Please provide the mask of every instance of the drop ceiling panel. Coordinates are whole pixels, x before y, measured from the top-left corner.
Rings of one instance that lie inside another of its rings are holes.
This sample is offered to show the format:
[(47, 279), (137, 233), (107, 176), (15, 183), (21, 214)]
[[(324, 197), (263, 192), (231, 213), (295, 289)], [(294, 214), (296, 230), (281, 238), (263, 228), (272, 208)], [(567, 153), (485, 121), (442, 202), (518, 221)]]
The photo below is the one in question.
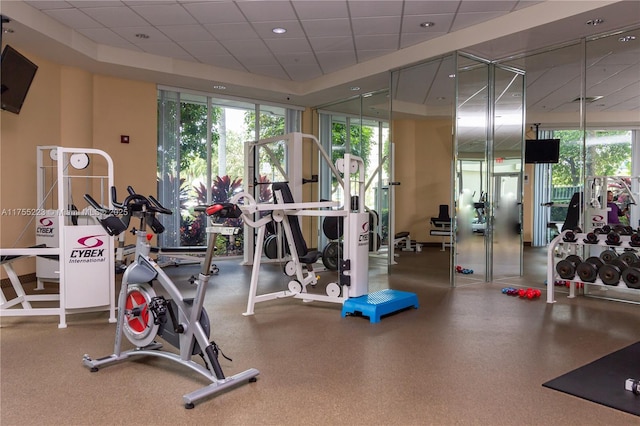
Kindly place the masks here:
[[(398, 35), (388, 35), (384, 34), (381, 35), (355, 36), (355, 46), (358, 51), (363, 50), (396, 50), (399, 44)], [(359, 59), (361, 54), (358, 54)]]
[(194, 24), (198, 22), (180, 5), (176, 4), (167, 4), (159, 5), (134, 6), (130, 7), (152, 25), (183, 25)]
[(310, 39), (310, 42), (312, 47), (317, 53), (322, 52), (336, 52), (353, 51), (354, 47), (353, 39), (350, 37), (318, 37)]
[(405, 2), (405, 8), (404, 12), (405, 16), (416, 15), (429, 15), (433, 14), (456, 13), (460, 5), (460, 1), (454, 0), (444, 0), (442, 1), (409, 1)]
[[(74, 7), (105, 7), (122, 6), (125, 4), (120, 1), (98, 0), (92, 1), (94, 0), (86, 0), (74, 1), (72, 0), (67, 2)], [(41, 3), (49, 3), (47, 0)]]
[[(605, 109), (607, 111), (623, 111), (636, 112), (640, 115), (640, 95), (634, 96), (627, 100), (619, 103), (609, 108)], [(636, 93), (640, 90), (640, 87), (635, 87)]]
[(401, 16), (404, 1), (380, 1), (376, 0), (372, 1), (364, 0), (352, 0), (348, 2), (349, 4), (349, 9), (352, 17), (356, 18), (361, 17), (384, 16)]
[(287, 38), (283, 39), (264, 39), (265, 43), (273, 53), (277, 55), (282, 54), (290, 54), (299, 53), (307, 54), (313, 57), (312, 50), (306, 38)]
[(83, 12), (77, 9), (54, 9), (50, 10), (46, 10), (44, 13), (48, 15), (67, 26), (79, 29), (104, 28), (104, 26)]
[[(122, 37), (136, 45), (144, 48), (145, 43), (168, 42), (171, 40), (157, 29), (150, 26), (145, 26), (143, 27), (112, 27), (113, 31)], [(144, 34), (150, 37), (148, 38), (142, 38), (135, 36), (138, 34)]]
[(291, 20), (296, 20), (297, 18), (294, 10), (288, 1), (260, 0), (262, 1), (250, 1), (238, 2), (236, 3), (245, 16), (248, 21), (255, 22)]
[(297, 80), (310, 80), (317, 77), (321, 76), (322, 72), (317, 64), (307, 63), (309, 64), (295, 63), (283, 65), (287, 73), (292, 79)]
[(209, 57), (209, 58), (213, 57), (217, 55), (227, 55), (229, 54), (222, 44), (216, 41), (192, 41), (190, 42), (185, 42), (181, 43), (185, 50), (198, 59)]
[(60, 9), (67, 9), (74, 6), (73, 5), (74, 2), (70, 2), (53, 0), (48, 0), (36, 1), (28, 0), (24, 2), (33, 7), (37, 9), (43, 10)]
[(400, 30), (401, 19), (400, 16), (387, 16), (383, 17), (357, 18), (352, 19), (352, 28), (355, 35), (377, 35), (384, 34), (397, 35)]
[(326, 1), (307, 1), (309, 0), (295, 1), (292, 2), (298, 17), (300, 20), (317, 19), (322, 19), (341, 18), (348, 16), (347, 1), (332, 1), (329, 8)]
[(259, 41), (259, 37), (248, 22), (241, 22), (239, 23), (211, 24), (205, 24), (204, 26), (218, 41), (235, 40), (244, 40), (251, 39)]
[(149, 23), (129, 8), (124, 6), (118, 7), (89, 7), (83, 8), (83, 11), (97, 21), (108, 27), (138, 27), (149, 26)]
[(278, 55), (277, 58), (280, 64), (285, 65), (312, 65), (319, 69), (318, 67), (318, 63), (313, 55), (302, 55), (294, 53), (284, 53)]
[(338, 19), (302, 20), (302, 25), (308, 37), (346, 36), (350, 37), (352, 35), (350, 23), (349, 19), (345, 18)]
[(222, 24), (245, 23), (246, 19), (245, 18), (234, 2), (220, 2), (204, 1), (206, 2), (194, 3), (183, 3), (182, 5), (199, 23), (206, 24)]
[(180, 25), (160, 26), (156, 27), (164, 34), (171, 39), (177, 42), (184, 43), (202, 41), (210, 41), (215, 39), (203, 26), (196, 24), (194, 25)]
[(324, 73), (330, 73), (356, 64), (357, 62), (355, 55), (355, 51), (351, 50), (346, 51), (334, 51), (326, 52), (320, 51), (316, 53), (316, 56)]
[(259, 57), (266, 57), (264, 56), (272, 57), (262, 40), (242, 40), (238, 39), (234, 40), (222, 40), (221, 43), (231, 54), (237, 57), (244, 57), (250, 60), (252, 56)]
[(483, 12), (493, 12), (497, 11), (504, 12), (509, 12), (514, 9), (514, 8), (518, 2), (514, 0), (497, 0), (492, 1), (483, 0), (465, 1), (463, 0), (460, 5), (458, 12), (461, 13), (467, 13), (474, 12), (472, 13)]

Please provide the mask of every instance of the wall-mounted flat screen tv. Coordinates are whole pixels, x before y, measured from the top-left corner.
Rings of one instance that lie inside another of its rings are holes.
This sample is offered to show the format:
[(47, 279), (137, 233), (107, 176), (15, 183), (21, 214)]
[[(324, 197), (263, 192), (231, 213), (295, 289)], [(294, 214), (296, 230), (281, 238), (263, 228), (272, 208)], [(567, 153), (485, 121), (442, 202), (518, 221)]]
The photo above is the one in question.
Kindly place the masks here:
[(560, 139), (529, 139), (525, 141), (525, 163), (559, 163), (559, 157)]
[(10, 46), (6, 45), (2, 53), (0, 60), (0, 107), (15, 114), (19, 114), (38, 68), (36, 65)]

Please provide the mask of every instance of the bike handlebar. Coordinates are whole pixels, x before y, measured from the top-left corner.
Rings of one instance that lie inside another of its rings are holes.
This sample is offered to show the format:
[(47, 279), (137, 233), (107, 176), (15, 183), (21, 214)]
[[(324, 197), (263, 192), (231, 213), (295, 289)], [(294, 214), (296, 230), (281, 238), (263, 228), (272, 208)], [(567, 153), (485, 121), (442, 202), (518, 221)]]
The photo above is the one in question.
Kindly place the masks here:
[(84, 199), (96, 210), (101, 213), (106, 214), (111, 214), (112, 210), (109, 209), (102, 206), (95, 201), (89, 194), (84, 194)]
[[(136, 193), (134, 189), (130, 186), (127, 187), (128, 195), (123, 202), (117, 202), (117, 191), (115, 186), (111, 187), (112, 202), (113, 206), (125, 212), (145, 210), (149, 212), (172, 215), (173, 212), (161, 205), (157, 199), (151, 195), (147, 197)], [(92, 207), (101, 213), (106, 214), (114, 214), (113, 210), (104, 207), (97, 203), (89, 194), (85, 194), (84, 198)]]

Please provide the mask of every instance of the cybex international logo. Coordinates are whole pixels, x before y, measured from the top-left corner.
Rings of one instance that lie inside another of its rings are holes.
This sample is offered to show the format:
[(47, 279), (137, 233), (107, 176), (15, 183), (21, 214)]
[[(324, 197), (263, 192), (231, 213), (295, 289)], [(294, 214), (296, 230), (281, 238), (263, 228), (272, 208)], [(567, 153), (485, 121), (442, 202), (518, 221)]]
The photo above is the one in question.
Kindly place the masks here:
[(50, 217), (44, 217), (39, 220), (39, 221), (42, 226), (49, 227), (53, 225), (53, 222)]
[(106, 261), (104, 254), (105, 248), (99, 248), (105, 244), (101, 237), (105, 237), (105, 235), (90, 235), (79, 238), (77, 242), (80, 246), (71, 250), (70, 257), (70, 263), (102, 262)]
[(369, 222), (367, 221), (362, 223), (361, 228), (362, 232), (359, 236), (358, 241), (358, 245), (368, 245), (369, 237)]
[(603, 226), (606, 224), (605, 221), (605, 217), (602, 215), (593, 215), (592, 218), (592, 226), (597, 227)]
[(38, 225), (36, 229), (36, 234), (40, 236), (49, 236), (47, 237), (53, 236), (54, 231), (55, 227), (53, 226), (54, 222), (51, 217), (43, 217), (38, 220)]

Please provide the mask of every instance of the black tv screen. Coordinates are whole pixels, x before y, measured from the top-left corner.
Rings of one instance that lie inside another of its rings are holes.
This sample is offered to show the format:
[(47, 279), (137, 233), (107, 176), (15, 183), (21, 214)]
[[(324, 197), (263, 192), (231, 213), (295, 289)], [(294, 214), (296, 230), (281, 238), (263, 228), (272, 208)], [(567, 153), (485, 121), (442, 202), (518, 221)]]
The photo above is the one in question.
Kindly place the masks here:
[(19, 114), (25, 100), (28, 91), (38, 68), (36, 65), (10, 46), (6, 45), (2, 53), (0, 67), (0, 107), (15, 114)]
[(560, 139), (529, 139), (525, 141), (525, 163), (559, 163), (559, 157)]

